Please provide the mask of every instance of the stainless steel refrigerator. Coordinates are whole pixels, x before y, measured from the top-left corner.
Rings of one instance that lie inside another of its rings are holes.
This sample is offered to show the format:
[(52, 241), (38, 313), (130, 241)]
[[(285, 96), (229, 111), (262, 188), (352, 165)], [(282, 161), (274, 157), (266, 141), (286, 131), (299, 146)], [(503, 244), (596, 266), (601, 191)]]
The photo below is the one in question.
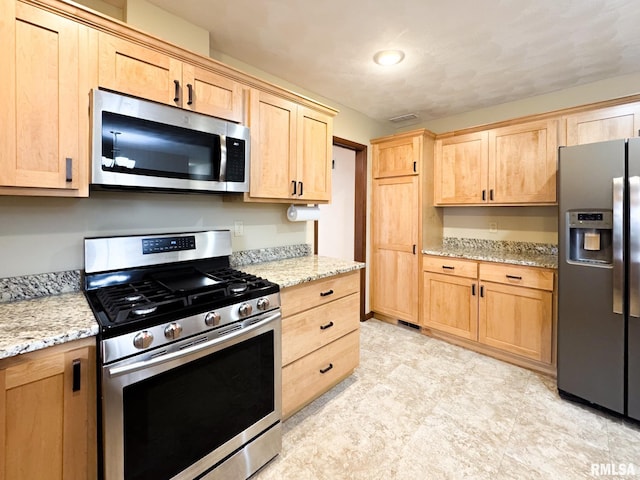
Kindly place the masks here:
[(630, 417), (640, 420), (640, 138), (559, 148), (559, 196), (558, 331), (557, 382), (559, 392), (566, 397), (580, 399)]

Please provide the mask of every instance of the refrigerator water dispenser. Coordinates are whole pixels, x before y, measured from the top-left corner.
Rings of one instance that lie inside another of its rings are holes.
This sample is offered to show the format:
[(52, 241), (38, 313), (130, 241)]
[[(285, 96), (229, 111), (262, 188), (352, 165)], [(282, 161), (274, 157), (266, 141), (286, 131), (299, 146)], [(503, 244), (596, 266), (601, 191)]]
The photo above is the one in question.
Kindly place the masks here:
[(613, 261), (612, 236), (613, 230), (613, 215), (611, 210), (571, 210), (567, 211), (568, 247), (569, 255), (567, 259), (570, 263), (581, 263), (597, 265), (611, 265)]

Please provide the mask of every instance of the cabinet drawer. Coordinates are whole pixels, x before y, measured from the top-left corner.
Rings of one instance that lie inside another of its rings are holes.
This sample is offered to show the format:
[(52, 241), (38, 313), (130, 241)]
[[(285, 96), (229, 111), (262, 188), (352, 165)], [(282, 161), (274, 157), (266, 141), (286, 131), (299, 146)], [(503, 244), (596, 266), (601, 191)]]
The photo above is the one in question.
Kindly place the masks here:
[(329, 343), (358, 328), (359, 324), (359, 295), (352, 294), (321, 306), (284, 318), (282, 322), (282, 364), (286, 365), (299, 358)]
[(480, 280), (505, 284), (510, 285), (521, 286), (551, 291), (553, 291), (554, 283), (554, 272), (550, 270), (507, 265), (487, 264), (480, 264), (479, 272)]
[(322, 348), (315, 351), (284, 367), (282, 371), (282, 409), (283, 417), (287, 417), (306, 404), (329, 389), (351, 373), (359, 363), (359, 330), (356, 330)]
[(477, 262), (446, 257), (434, 256), (423, 256), (423, 271), (435, 273), (441, 273), (453, 275), (470, 278), (477, 278), (478, 266)]
[(327, 303), (342, 297), (358, 292), (360, 284), (360, 277), (359, 270), (345, 274), (315, 281), (286, 288), (282, 290), (281, 295), (282, 313), (283, 319), (299, 312), (313, 308)]

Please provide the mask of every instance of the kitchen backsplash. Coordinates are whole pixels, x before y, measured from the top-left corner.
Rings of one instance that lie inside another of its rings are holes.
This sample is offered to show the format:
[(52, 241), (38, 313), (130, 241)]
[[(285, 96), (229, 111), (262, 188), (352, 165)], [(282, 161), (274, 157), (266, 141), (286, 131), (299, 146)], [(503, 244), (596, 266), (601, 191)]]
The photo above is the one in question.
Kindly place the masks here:
[(554, 244), (538, 243), (511, 241), (501, 241), (467, 238), (445, 237), (441, 240), (444, 248), (500, 251), (507, 253), (527, 253), (543, 255), (558, 255), (558, 246)]
[[(0, 302), (6, 302), (81, 291), (83, 279), (81, 270), (72, 270), (70, 271), (38, 274), (14, 277), (0, 278)], [(246, 265), (311, 255), (313, 251), (312, 246), (308, 244), (300, 244), (288, 246), (265, 248), (232, 253), (230, 260), (231, 266), (238, 267)]]

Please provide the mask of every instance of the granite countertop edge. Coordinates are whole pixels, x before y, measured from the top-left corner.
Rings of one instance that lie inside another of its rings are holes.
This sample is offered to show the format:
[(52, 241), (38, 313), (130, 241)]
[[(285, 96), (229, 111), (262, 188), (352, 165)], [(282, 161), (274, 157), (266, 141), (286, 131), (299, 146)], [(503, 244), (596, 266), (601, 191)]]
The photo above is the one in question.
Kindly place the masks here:
[[(0, 360), (57, 345), (97, 335), (99, 328), (92, 311), (82, 291), (75, 291), (40, 297), (0, 303)], [(365, 263), (315, 256), (305, 256), (250, 264), (234, 267), (240, 270), (257, 275), (279, 284), (281, 289), (312, 281), (337, 275), (364, 268)], [(53, 317), (56, 321), (50, 322)]]
[(481, 261), (527, 266), (557, 269), (557, 256), (546, 254), (524, 253), (519, 253), (496, 251), (484, 251), (462, 250), (433, 247), (421, 250), (423, 254)]

